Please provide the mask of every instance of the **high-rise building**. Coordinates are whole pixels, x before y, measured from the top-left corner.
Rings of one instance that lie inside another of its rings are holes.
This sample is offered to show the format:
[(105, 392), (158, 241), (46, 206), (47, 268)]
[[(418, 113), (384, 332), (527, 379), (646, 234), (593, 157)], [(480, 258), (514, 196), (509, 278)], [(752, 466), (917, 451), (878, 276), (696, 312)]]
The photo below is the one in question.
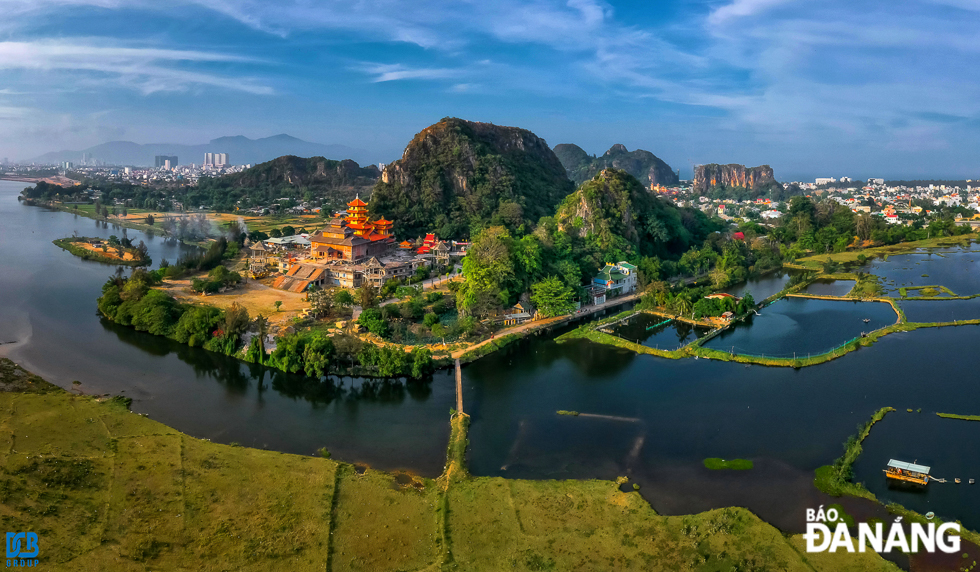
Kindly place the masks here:
[(205, 168), (210, 167), (224, 167), (229, 164), (228, 153), (205, 153), (204, 166)]
[[(159, 155), (155, 157), (155, 167), (157, 168), (164, 167), (172, 169), (178, 165), (178, 156), (171, 156)], [(169, 162), (169, 167), (165, 167), (168, 160)]]

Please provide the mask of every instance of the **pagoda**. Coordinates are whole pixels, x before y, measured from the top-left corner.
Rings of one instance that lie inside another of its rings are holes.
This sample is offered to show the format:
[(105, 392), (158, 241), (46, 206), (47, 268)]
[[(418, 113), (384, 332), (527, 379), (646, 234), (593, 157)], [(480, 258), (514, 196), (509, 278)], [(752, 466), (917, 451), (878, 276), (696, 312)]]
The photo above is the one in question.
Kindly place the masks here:
[(339, 215), (331, 220), (325, 228), (311, 237), (311, 256), (315, 259), (334, 259), (355, 262), (374, 256), (382, 256), (395, 247), (393, 228), (394, 222), (382, 217), (375, 221), (370, 221), (370, 215), (367, 203), (357, 197), (348, 204), (347, 214), (344, 219)]
[(374, 225), (369, 222), (369, 211), (365, 202), (356, 197), (354, 201), (348, 203), (348, 214), (346, 222), (346, 226), (354, 231), (354, 235), (365, 237), (371, 234), (374, 229)]

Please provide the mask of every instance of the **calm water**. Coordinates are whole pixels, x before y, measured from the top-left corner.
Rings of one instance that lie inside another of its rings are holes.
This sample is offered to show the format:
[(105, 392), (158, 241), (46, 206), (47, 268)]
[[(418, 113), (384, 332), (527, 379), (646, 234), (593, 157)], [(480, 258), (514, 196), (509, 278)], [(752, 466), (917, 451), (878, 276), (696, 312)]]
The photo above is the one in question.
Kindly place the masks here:
[[(834, 362), (799, 370), (697, 360), (666, 360), (581, 341), (559, 346), (548, 333), (531, 337), (463, 368), (466, 409), (472, 414), (470, 468), (475, 474), (533, 478), (613, 478), (628, 473), (657, 511), (679, 514), (732, 505), (745, 506), (786, 531), (802, 531), (805, 509), (835, 502), (812, 488), (813, 470), (839, 456), (842, 442), (877, 409), (885, 405), (922, 407), (924, 411), (962, 412), (963, 404), (980, 403), (974, 354), (980, 328), (969, 326), (895, 334)], [(337, 458), (387, 469), (404, 468), (432, 476), (442, 471), (454, 392), (451, 376), (444, 371), (427, 383), (374, 382), (347, 378), (323, 382), (257, 367), (98, 320), (94, 300), (112, 267), (75, 258), (50, 244), (52, 239), (73, 234), (105, 236), (122, 231), (97, 228), (93, 220), (18, 204), (15, 197), (24, 184), (0, 182), (0, 328), (0, 351), (68, 389), (76, 378), (86, 393), (123, 393), (134, 398), (133, 409), (195, 436), (305, 454), (325, 445)], [(823, 350), (896, 318), (884, 304), (788, 300), (767, 308), (755, 321), (751, 338), (763, 349), (783, 348), (786, 339)], [(746, 472), (709, 472), (700, 464), (705, 457), (752, 458), (756, 468)], [(154, 260), (178, 258), (180, 247), (130, 231), (130, 238), (146, 240)], [(969, 527), (980, 528), (976, 515), (937, 497), (933, 511), (959, 516)], [(873, 504), (844, 500), (848, 510), (860, 518), (880, 516)], [(578, 418), (555, 415), (559, 409), (580, 411)], [(876, 445), (879, 435), (877, 426), (868, 445)]]
[(960, 320), (980, 319), (980, 297), (966, 300), (941, 300), (935, 301), (919, 300), (898, 302), (900, 306), (906, 315), (907, 320), (911, 322), (940, 322)]
[(861, 270), (883, 277), (886, 291), (895, 295), (900, 287), (940, 285), (945, 286), (958, 295), (964, 296), (980, 293), (980, 249), (974, 244), (967, 248), (960, 247), (944, 249), (936, 249), (909, 254), (890, 256), (886, 259), (875, 259)]
[[(761, 310), (758, 315), (754, 315), (705, 343), (705, 347), (727, 351), (733, 348), (735, 352), (776, 357), (793, 357), (794, 352), (801, 356), (826, 352), (860, 335), (896, 322), (897, 316), (889, 304), (877, 302), (858, 302), (795, 298), (785, 298)], [(871, 320), (865, 324), (864, 319)]]
[(615, 334), (628, 340), (636, 342), (648, 347), (669, 350), (673, 350), (685, 345), (707, 334), (709, 329), (696, 327), (687, 323), (676, 321), (669, 321), (665, 324), (666, 318), (649, 314), (642, 313), (619, 325), (613, 330)]
[[(121, 393), (134, 398), (133, 409), (196, 437), (308, 455), (325, 446), (337, 457), (386, 469), (408, 468), (425, 475), (438, 476), (445, 462), (449, 410), (454, 404), (454, 385), (446, 372), (441, 372), (429, 383), (374, 382), (347, 378), (326, 383), (242, 363), (230, 358), (104, 322), (96, 315), (96, 299), (104, 282), (116, 267), (77, 258), (51, 244), (52, 239), (69, 236), (75, 231), (84, 236), (123, 235), (123, 229), (103, 228), (91, 219), (19, 204), (15, 198), (25, 184), (0, 180), (0, 342), (17, 342), (0, 346), (0, 352), (69, 390), (76, 379), (85, 393)], [(186, 248), (130, 230), (126, 236), (147, 242), (155, 265), (164, 257), (172, 261)]]
[(803, 293), (815, 295), (832, 296), (842, 297), (848, 294), (854, 287), (856, 281), (850, 280), (829, 280), (821, 279), (815, 281), (802, 290)]
[[(959, 412), (963, 403), (980, 403), (980, 384), (976, 384), (974, 352), (980, 330), (972, 326), (893, 334), (840, 359), (807, 369), (771, 368), (705, 360), (671, 360), (636, 354), (583, 341), (560, 345), (543, 337), (521, 342), (464, 368), (464, 389), (472, 417), (470, 463), (472, 473), (527, 478), (612, 478), (628, 474), (656, 510), (668, 514), (681, 514), (729, 505), (744, 505), (784, 530), (802, 530), (804, 509), (833, 502), (812, 487), (813, 471), (841, 455), (843, 442), (876, 410), (884, 405), (911, 406)], [(753, 459), (756, 468), (746, 472), (710, 471), (701, 466), (706, 457)], [(980, 526), (980, 514), (962, 511), (954, 504), (945, 508), (974, 529)], [(555, 411), (563, 409), (602, 416), (558, 416)]]
[[(980, 422), (940, 418), (919, 400), (910, 400), (896, 405), (900, 411), (890, 413), (874, 427), (854, 468), (856, 481), (861, 482), (884, 503), (896, 502), (922, 514), (932, 511), (945, 520), (962, 519), (964, 524), (975, 530), (980, 519), (980, 484), (968, 485), (969, 478), (980, 480)], [(931, 466), (931, 476), (947, 479), (947, 483), (931, 483), (924, 487), (897, 484), (887, 480), (882, 471), (890, 458)], [(940, 412), (947, 413), (980, 415), (980, 402), (964, 400), (960, 405), (949, 404)], [(921, 413), (908, 413), (907, 408), (920, 409)], [(961, 484), (954, 484), (954, 478), (961, 478)]]
[(755, 301), (758, 303), (775, 294), (783, 290), (789, 282), (793, 271), (788, 271), (778, 270), (760, 277), (751, 279), (733, 286), (724, 291), (739, 297), (743, 297), (746, 293), (750, 293)]

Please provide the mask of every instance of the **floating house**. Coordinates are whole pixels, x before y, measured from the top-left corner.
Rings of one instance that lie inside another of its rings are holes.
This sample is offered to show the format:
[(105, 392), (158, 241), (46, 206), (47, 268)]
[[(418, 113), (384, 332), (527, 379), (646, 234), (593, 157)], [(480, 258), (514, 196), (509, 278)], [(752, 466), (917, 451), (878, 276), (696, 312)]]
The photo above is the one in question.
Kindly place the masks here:
[(887, 469), (884, 470), (886, 477), (890, 479), (922, 485), (928, 484), (929, 479), (930, 467), (892, 459), (887, 463)]

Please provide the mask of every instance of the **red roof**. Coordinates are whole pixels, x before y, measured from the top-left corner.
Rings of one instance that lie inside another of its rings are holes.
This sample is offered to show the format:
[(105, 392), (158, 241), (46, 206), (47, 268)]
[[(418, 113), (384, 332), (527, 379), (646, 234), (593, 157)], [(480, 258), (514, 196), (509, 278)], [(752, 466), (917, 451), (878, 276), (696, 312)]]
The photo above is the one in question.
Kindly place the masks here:
[(378, 225), (392, 225), (394, 221), (387, 220), (382, 217), (375, 221), (374, 223)]
[(367, 205), (368, 204), (361, 200), (357, 197), (352, 202), (348, 203), (348, 206), (355, 207), (366, 207)]
[(745, 239), (744, 234), (743, 232), (738, 232), (734, 233), (733, 238), (736, 240), (743, 240)]

